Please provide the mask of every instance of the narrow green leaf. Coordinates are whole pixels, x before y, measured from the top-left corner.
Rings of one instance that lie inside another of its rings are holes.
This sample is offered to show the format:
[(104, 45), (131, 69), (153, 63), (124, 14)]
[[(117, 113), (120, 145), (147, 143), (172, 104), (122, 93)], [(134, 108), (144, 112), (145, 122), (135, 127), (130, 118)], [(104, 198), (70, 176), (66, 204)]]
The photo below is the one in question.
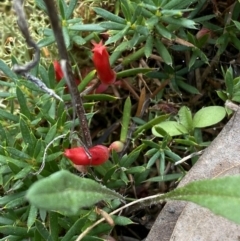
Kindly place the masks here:
[(154, 39), (152, 35), (148, 35), (150, 36), (148, 37), (146, 42), (144, 52), (147, 59), (152, 53), (153, 45), (153, 41)]
[(159, 173), (161, 176), (164, 175), (166, 165), (165, 164), (165, 154), (162, 150), (160, 153), (161, 153), (159, 160), (160, 158), (159, 172)]
[(13, 80), (17, 78), (17, 75), (4, 63), (1, 59), (0, 61), (0, 70), (8, 77)]
[(137, 128), (137, 129), (134, 133), (133, 135), (135, 136), (140, 133), (146, 130), (151, 128), (156, 125), (166, 120), (169, 116), (170, 115), (160, 115), (162, 116), (158, 116), (157, 118), (151, 120), (145, 124)]
[(163, 59), (166, 64), (171, 65), (172, 65), (172, 60), (171, 56), (168, 51), (164, 44), (157, 38), (155, 38), (154, 44), (158, 52)]
[(93, 70), (89, 72), (81, 82), (78, 87), (79, 92), (81, 93), (86, 87), (93, 79), (96, 73), (96, 70)]
[[(6, 147), (7, 152), (13, 157), (17, 157), (16, 158), (24, 160), (24, 161), (29, 160), (32, 158), (26, 153), (15, 148), (11, 147)], [(22, 164), (26, 164), (28, 163), (24, 163)]]
[(0, 205), (3, 206), (8, 203), (12, 200), (20, 198), (24, 198), (24, 197), (26, 193), (25, 190), (24, 192), (20, 192), (12, 194), (7, 195), (0, 197)]
[(28, 166), (28, 163), (24, 162), (21, 160), (16, 159), (8, 157), (7, 157), (4, 155), (0, 155), (0, 163), (5, 164), (12, 163), (18, 166), (19, 167), (24, 167)]
[(102, 8), (94, 7), (93, 10), (99, 15), (107, 20), (118, 23), (122, 24), (126, 24), (126, 20), (106, 10)]
[(181, 157), (175, 153), (170, 150), (165, 149), (164, 152), (166, 155), (167, 156), (173, 161), (171, 162), (176, 162), (182, 159), (181, 158)]
[(130, 7), (131, 2), (127, 0), (121, 0), (121, 9), (123, 13), (125, 19), (129, 22), (130, 22), (133, 15), (131, 12), (131, 5)]
[(27, 103), (26, 99), (24, 95), (19, 87), (17, 87), (16, 92), (17, 98), (20, 106), (21, 112), (24, 115), (29, 119), (32, 120), (32, 116), (27, 105)]
[(122, 78), (132, 76), (136, 76), (136, 75), (141, 73), (144, 74), (145, 74), (154, 70), (155, 69), (145, 68), (134, 68), (132, 69), (124, 70), (120, 72), (117, 73), (117, 78)]
[(106, 41), (105, 45), (106, 45), (117, 42), (119, 40), (124, 37), (130, 28), (130, 25), (127, 25), (124, 29), (120, 31), (116, 34), (112, 36)]
[(192, 55), (189, 61), (188, 66), (189, 70), (190, 70), (197, 60), (199, 56), (197, 51), (195, 50), (197, 49), (192, 49)]
[(134, 34), (131, 39), (126, 43), (128, 43), (126, 47), (126, 49), (131, 49), (137, 44), (138, 44), (141, 37), (141, 34), (136, 30), (134, 33)]
[(225, 108), (221, 106), (209, 106), (211, 107), (206, 107), (201, 109), (194, 115), (193, 122), (193, 127), (196, 128), (201, 128), (210, 126), (215, 124), (219, 122), (225, 117), (226, 113)]
[(134, 167), (131, 167), (125, 171), (127, 172), (125, 173), (130, 174), (141, 173), (145, 171), (147, 169), (143, 166), (138, 166)]
[(134, 12), (131, 18), (131, 22), (132, 24), (136, 22), (135, 21), (139, 18), (137, 17), (141, 16), (142, 11), (142, 7), (138, 5), (134, 10)]
[(80, 209), (86, 207), (90, 207), (96, 203), (102, 200), (109, 200), (117, 198), (122, 200), (123, 199), (121, 195), (105, 187), (90, 179), (81, 178), (67, 171), (62, 170), (44, 179), (38, 181), (33, 184), (28, 191), (26, 197), (32, 204), (39, 208), (49, 210), (56, 210), (63, 213), (67, 215), (76, 215)]
[(49, 87), (53, 89), (56, 88), (56, 83), (55, 74), (55, 70), (52, 62), (49, 66), (47, 73), (47, 83), (46, 83)]
[(52, 36), (46, 37), (40, 40), (37, 44), (39, 48), (40, 48), (51, 45), (51, 44), (55, 42), (55, 38), (53, 34)]
[(59, 214), (55, 212), (50, 212), (49, 215), (49, 219), (50, 233), (53, 240), (54, 241), (58, 241), (58, 240), (59, 234), (58, 236), (59, 230), (59, 224), (58, 220)]
[(132, 152), (128, 155), (126, 155), (124, 156), (119, 164), (121, 166), (127, 168), (131, 166), (134, 161), (136, 161), (136, 159), (137, 159), (139, 155), (141, 150), (139, 150), (137, 151)]
[(161, 5), (163, 9), (185, 9), (183, 8), (187, 7), (195, 2), (197, 2), (197, 0), (180, 0), (182, 1), (176, 0), (172, 0), (170, 1), (166, 1)]
[(209, 180), (202, 180), (190, 183), (183, 187), (174, 190), (164, 195), (163, 198), (174, 200), (181, 200), (190, 201), (207, 208), (211, 210), (214, 214), (220, 215), (240, 225), (240, 211), (239, 207), (240, 199), (240, 191), (238, 187), (240, 182), (240, 175), (235, 175), (226, 177)]
[(156, 125), (152, 128), (152, 132), (154, 136), (161, 137), (163, 136), (158, 132), (158, 127), (159, 127), (166, 131), (170, 136), (174, 136), (186, 134), (188, 133), (187, 129), (184, 126), (177, 122), (173, 121), (164, 121), (157, 125)]
[(46, 144), (50, 143), (54, 138), (56, 134), (57, 130), (57, 123), (51, 127), (48, 132), (45, 138), (45, 140)]
[(7, 225), (14, 225), (15, 222), (16, 221), (9, 218), (2, 216), (0, 218), (0, 224)]
[(125, 66), (131, 63), (136, 60), (139, 60), (143, 55), (144, 57), (144, 49), (146, 48), (142, 47), (144, 48), (141, 48), (135, 52), (129, 55), (123, 59), (122, 64), (124, 66)]
[(240, 22), (232, 20), (237, 28), (239, 31), (240, 29)]
[(67, 232), (64, 236), (61, 241), (68, 241), (72, 239), (72, 238), (75, 234), (79, 234), (79, 229), (80, 231), (86, 222), (86, 219), (84, 218), (79, 218), (67, 231)]
[(105, 29), (110, 30), (120, 30), (124, 29), (126, 25), (124, 24), (117, 23), (113, 22), (101, 22), (100, 25), (102, 27)]
[(30, 205), (30, 208), (27, 221), (27, 226), (29, 230), (35, 222), (37, 217), (38, 211), (38, 210), (34, 205)]
[(45, 4), (43, 0), (35, 0), (35, 2), (37, 6), (38, 7), (42, 10), (47, 13), (46, 5)]
[[(181, 145), (188, 146), (198, 146), (198, 143), (194, 141), (187, 139), (176, 139), (175, 137), (174, 142), (176, 143), (183, 144)], [(180, 157), (179, 161), (181, 159)]]
[(232, 98), (234, 89), (233, 73), (233, 71), (231, 67), (229, 67), (226, 72), (224, 77), (226, 85), (226, 90), (228, 94), (230, 99)]
[(129, 218), (122, 216), (114, 216), (113, 218), (115, 225), (125, 226), (128, 225), (133, 224), (133, 221)]
[(73, 25), (68, 27), (69, 30), (82, 31), (102, 31), (107, 30), (98, 24), (75, 24)]
[(160, 176), (154, 177), (146, 180), (146, 182), (164, 182), (169, 181), (176, 180), (184, 176), (182, 175), (184, 174), (178, 173), (174, 173), (176, 174), (171, 174)]
[(7, 120), (12, 121), (16, 123), (20, 122), (19, 121), (19, 116), (14, 115), (9, 112), (2, 109), (1, 108), (0, 115), (0, 119), (3, 118)]
[(238, 37), (234, 34), (233, 33), (230, 37), (230, 40), (237, 49), (239, 52), (240, 50), (240, 42)]
[(176, 25), (182, 27), (186, 28), (197, 29), (195, 25), (197, 24), (192, 20), (184, 18), (175, 18), (167, 16), (163, 16), (162, 15), (161, 20), (170, 24)]
[(161, 145), (160, 146), (158, 142), (157, 144), (154, 140), (142, 140), (142, 143), (149, 147), (157, 149), (160, 149)]
[(150, 31), (154, 29), (154, 27), (158, 25), (159, 23), (159, 17), (155, 15), (154, 16), (147, 19), (143, 21), (143, 16), (142, 15), (138, 16), (138, 17), (140, 21), (139, 23), (140, 25), (144, 22), (146, 23), (144, 24)]
[(21, 115), (20, 120), (20, 128), (23, 140), (25, 144), (31, 148), (33, 149), (30, 151), (34, 152), (33, 148), (35, 144), (34, 141), (34, 136), (33, 136), (29, 127), (27, 123)]
[(28, 230), (27, 228), (15, 226), (10, 225), (6, 225), (4, 226), (0, 226), (0, 232), (1, 234), (10, 235), (14, 234), (14, 235), (22, 237), (33, 237), (34, 233), (34, 229), (32, 229)]
[(137, 25), (135, 29), (136, 32), (140, 34), (145, 36), (149, 36), (150, 33), (148, 28), (144, 26), (138, 25)]
[(8, 202), (4, 207), (4, 209), (14, 209), (21, 206), (25, 203), (26, 203), (26, 199), (24, 197), (20, 197), (20, 198), (15, 199)]
[(115, 101), (119, 98), (111, 95), (103, 94), (88, 94), (90, 95), (85, 95), (84, 98), (85, 99), (88, 101)]
[(70, 46), (70, 42), (71, 44), (70, 39), (70, 37), (68, 32), (68, 28), (64, 26), (63, 28), (62, 26), (63, 35), (65, 44), (68, 49)]
[(49, 87), (50, 86), (49, 82), (48, 73), (45, 67), (41, 65), (39, 65), (38, 70), (39, 73), (42, 81)]
[(191, 85), (190, 85), (183, 81), (179, 79), (176, 79), (176, 82), (179, 87), (184, 90), (191, 94), (200, 94), (200, 93), (197, 88), (196, 88)]
[(14, 180), (16, 180), (24, 178), (29, 174), (32, 169), (33, 168), (29, 165), (23, 168), (15, 175), (14, 176)]
[(182, 107), (181, 107), (178, 113), (179, 117), (180, 124), (182, 124), (185, 128), (186, 126), (186, 129), (190, 131), (191, 129), (192, 131), (193, 123), (192, 114), (190, 109), (188, 107), (184, 106)]
[(146, 167), (148, 169), (158, 160), (161, 155), (161, 152), (158, 150), (156, 150), (155, 154), (149, 159)]
[(80, 36), (76, 35), (75, 34), (72, 38), (72, 40), (75, 44), (80, 45), (80, 46), (85, 44), (86, 42), (86, 40)]
[(216, 44), (217, 48), (218, 46), (218, 53), (217, 53), (219, 56), (224, 52), (228, 45), (230, 40), (230, 37), (228, 32), (227, 32), (223, 34), (217, 39)]
[(71, 17), (76, 6), (78, 2), (78, 0), (70, 0), (68, 7), (66, 10), (66, 18), (67, 20)]
[(224, 91), (216, 91), (219, 98), (220, 98), (225, 102), (228, 98), (228, 96), (226, 92)]
[(132, 109), (130, 97), (128, 97), (125, 102), (123, 111), (122, 124), (121, 132), (120, 136), (120, 140), (123, 144), (124, 143), (127, 141), (127, 137), (128, 133), (129, 125), (131, 117), (131, 107)]
[(61, 14), (62, 19), (66, 20), (64, 19), (66, 19), (66, 15), (67, 5), (65, 1), (66, 0), (58, 0), (59, 9)]
[(43, 223), (38, 220), (36, 220), (35, 223), (35, 225), (38, 231), (44, 239), (45, 240), (49, 241), (53, 241), (52, 237), (48, 230), (47, 229), (43, 224)]
[(155, 25), (155, 27), (157, 31), (160, 35), (161, 36), (162, 36), (168, 39), (171, 39), (172, 35), (173, 34), (169, 31), (168, 31), (166, 27), (160, 23), (159, 23)]

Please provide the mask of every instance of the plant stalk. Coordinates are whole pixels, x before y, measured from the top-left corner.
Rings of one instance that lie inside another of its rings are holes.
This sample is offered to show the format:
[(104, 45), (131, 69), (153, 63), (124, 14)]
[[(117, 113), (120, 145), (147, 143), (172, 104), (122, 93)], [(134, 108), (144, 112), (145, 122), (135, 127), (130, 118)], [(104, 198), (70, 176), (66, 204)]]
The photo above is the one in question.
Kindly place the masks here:
[(74, 107), (80, 122), (81, 129), (81, 133), (80, 134), (84, 144), (85, 144), (87, 148), (91, 147), (92, 146), (92, 142), (87, 120), (85, 113), (85, 110), (83, 106), (83, 102), (81, 98), (80, 94), (78, 90), (77, 85), (73, 76), (71, 67), (69, 62), (69, 58), (66, 46), (65, 45), (62, 29), (59, 22), (58, 14), (56, 9), (54, 0), (44, 0), (45, 3), (47, 8), (49, 17), (58, 47), (60, 58), (64, 61), (66, 69), (64, 70), (66, 76), (67, 76), (69, 88), (72, 98), (73, 107)]

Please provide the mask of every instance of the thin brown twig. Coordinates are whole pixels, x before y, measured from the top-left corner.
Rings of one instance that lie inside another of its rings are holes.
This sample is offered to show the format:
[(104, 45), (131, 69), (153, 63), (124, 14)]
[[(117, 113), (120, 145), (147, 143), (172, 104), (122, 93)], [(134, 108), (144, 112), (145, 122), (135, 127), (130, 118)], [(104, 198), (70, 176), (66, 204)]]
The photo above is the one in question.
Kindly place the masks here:
[[(151, 203), (160, 202), (161, 202), (160, 197), (164, 194), (156, 194), (151, 196), (139, 199), (131, 202), (121, 207), (110, 213), (109, 212), (109, 216), (113, 215), (133, 205), (141, 202), (144, 206), (149, 205), (151, 205)], [(80, 234), (76, 240), (77, 241), (83, 240), (81, 239), (96, 226), (106, 220), (104, 219), (106, 218), (102, 218), (96, 222), (91, 226), (87, 228), (84, 232)]]
[(161, 84), (151, 95), (151, 98), (154, 98), (168, 83), (169, 85), (170, 79), (168, 79), (163, 82)]
[(73, 75), (69, 61), (69, 59), (67, 49), (64, 41), (62, 29), (59, 22), (58, 15), (55, 5), (55, 2), (52, 0), (44, 0), (45, 3), (48, 11), (48, 13), (52, 27), (54, 33), (58, 48), (60, 57), (64, 64), (66, 68), (64, 71), (69, 83), (67, 83), (69, 86), (70, 91), (72, 98), (72, 102), (80, 122), (81, 128), (81, 136), (83, 140), (83, 142), (86, 146), (88, 148), (92, 146), (92, 142), (87, 120), (85, 113), (85, 110), (83, 106), (83, 103), (74, 78)]

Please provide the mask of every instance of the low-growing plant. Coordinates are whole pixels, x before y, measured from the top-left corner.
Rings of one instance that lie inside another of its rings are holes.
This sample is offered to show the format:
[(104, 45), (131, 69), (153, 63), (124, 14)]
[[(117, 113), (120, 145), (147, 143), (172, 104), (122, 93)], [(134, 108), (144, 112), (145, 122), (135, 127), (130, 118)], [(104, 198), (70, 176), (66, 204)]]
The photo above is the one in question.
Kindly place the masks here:
[[(174, 166), (182, 158), (180, 150), (187, 148), (191, 154), (206, 145), (199, 136), (203, 128), (219, 123), (226, 116), (225, 107), (214, 105), (202, 108), (193, 115), (191, 110), (182, 104), (177, 116), (170, 113), (152, 114), (148, 105), (160, 102), (168, 84), (175, 94), (179, 95), (181, 90), (189, 94), (200, 94), (199, 90), (194, 86), (186, 82), (186, 74), (209, 62), (203, 48), (209, 40), (206, 36), (202, 38), (194, 35), (197, 23), (206, 24), (215, 16), (210, 15), (194, 19), (206, 1), (154, 0), (134, 1), (120, 0), (115, 3), (120, 7), (113, 12), (100, 6), (105, 2), (95, 1), (93, 9), (94, 15), (91, 23), (85, 23), (83, 18), (74, 17), (78, 1), (74, 0), (67, 1), (57, 0), (57, 13), (52, 0), (36, 0), (37, 12), (41, 12), (41, 27), (36, 31), (30, 31), (32, 22), (27, 26), (21, 3), (13, 0), (21, 32), (31, 50), (30, 62), (26, 64), (28, 58), (13, 56), (6, 61), (0, 60), (1, 79), (0, 84), (0, 164), (1, 204), (0, 225), (1, 240), (47, 240), (51, 241), (88, 240), (104, 240), (104, 234), (110, 234), (116, 226), (125, 226), (133, 223), (132, 212), (119, 214), (123, 210), (132, 205), (136, 210), (169, 200), (185, 200), (197, 203), (235, 222), (240, 224), (238, 204), (239, 194), (235, 189), (240, 180), (238, 176), (220, 179), (200, 181), (164, 194), (165, 189), (149, 190), (143, 185), (152, 183), (165, 184), (170, 181), (178, 182), (187, 173), (183, 166)], [(227, 89), (217, 93), (226, 99), (237, 100), (238, 90), (238, 80), (233, 79), (230, 68), (225, 75)], [(176, 64), (173, 54), (179, 51), (190, 53), (189, 62), (184, 66)], [(74, 74), (85, 63), (89, 64), (86, 75)], [(107, 87), (97, 93), (96, 77)], [(49, 50), (50, 56), (40, 58), (40, 48)], [(151, 56), (158, 59), (155, 64), (149, 66), (146, 62)], [(234, 28), (238, 26), (237, 18), (239, 10), (234, 10)], [(84, 56), (79, 59), (79, 50), (84, 51)], [(104, 70), (101, 69), (101, 56), (104, 64)], [(142, 80), (140, 84), (136, 81), (137, 77)], [(153, 81), (159, 85), (156, 90)], [(44, 36), (39, 40), (40, 32)], [(46, 15), (51, 19), (46, 21)]]

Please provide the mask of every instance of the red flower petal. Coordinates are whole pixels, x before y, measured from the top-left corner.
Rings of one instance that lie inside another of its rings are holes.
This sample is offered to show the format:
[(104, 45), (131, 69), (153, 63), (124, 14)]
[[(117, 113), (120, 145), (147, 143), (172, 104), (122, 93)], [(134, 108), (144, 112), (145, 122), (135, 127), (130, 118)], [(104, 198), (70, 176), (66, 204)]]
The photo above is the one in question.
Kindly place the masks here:
[(100, 165), (107, 161), (109, 157), (109, 152), (108, 148), (102, 145), (99, 145), (89, 148), (89, 151), (92, 156), (92, 158), (89, 158), (83, 147), (80, 147), (68, 149), (65, 150), (64, 155), (71, 160), (74, 164), (79, 165)]
[[(55, 77), (58, 82), (64, 77), (63, 70), (62, 72), (61, 66), (58, 61), (54, 61), (53, 63), (55, 72)], [(80, 84), (80, 80), (76, 79), (75, 80), (76, 84), (78, 85)], [(67, 92), (69, 92), (68, 87), (66, 84), (66, 88), (65, 86)]]
[(93, 62), (97, 72), (99, 78), (102, 83), (108, 85), (114, 83), (116, 79), (116, 75), (115, 71), (112, 70), (109, 61), (109, 55), (107, 51), (106, 46), (102, 44), (102, 41), (98, 42), (100, 43), (91, 42), (94, 46), (92, 50), (93, 52)]
[(63, 72), (62, 71), (61, 67), (58, 61), (54, 61), (53, 63), (54, 67), (56, 80), (59, 82), (64, 76)]

